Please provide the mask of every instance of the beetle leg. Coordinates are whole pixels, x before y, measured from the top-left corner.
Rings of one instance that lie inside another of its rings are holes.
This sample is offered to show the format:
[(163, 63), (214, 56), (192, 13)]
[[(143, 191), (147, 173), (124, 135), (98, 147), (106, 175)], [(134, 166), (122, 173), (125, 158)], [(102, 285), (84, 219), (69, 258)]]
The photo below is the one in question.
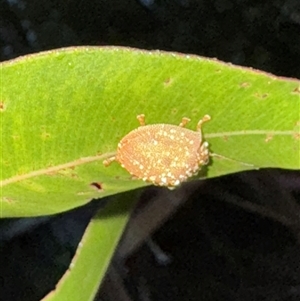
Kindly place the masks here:
[(185, 127), (186, 125), (190, 120), (189, 118), (185, 117), (183, 117), (181, 123), (178, 125), (181, 127)]
[(109, 166), (112, 162), (116, 160), (116, 158), (117, 157), (114, 156), (110, 157), (104, 160), (103, 163), (105, 167)]
[(206, 141), (202, 143), (199, 150), (200, 159), (199, 163), (201, 164), (199, 165), (204, 165), (208, 163), (209, 158), (210, 154), (209, 151), (209, 147), (208, 149), (209, 145)]
[(140, 124), (140, 126), (144, 126), (145, 124), (145, 115), (143, 114), (139, 114), (141, 115), (137, 115), (137, 118)]
[(197, 125), (197, 131), (201, 131), (202, 124), (212, 119), (211, 118), (209, 115), (205, 115), (201, 120), (200, 119)]
[(200, 138), (202, 142), (202, 131), (201, 127), (202, 129), (202, 124), (210, 120), (212, 118), (208, 115), (206, 115), (200, 120), (199, 121), (197, 125), (197, 131), (201, 132), (200, 133)]

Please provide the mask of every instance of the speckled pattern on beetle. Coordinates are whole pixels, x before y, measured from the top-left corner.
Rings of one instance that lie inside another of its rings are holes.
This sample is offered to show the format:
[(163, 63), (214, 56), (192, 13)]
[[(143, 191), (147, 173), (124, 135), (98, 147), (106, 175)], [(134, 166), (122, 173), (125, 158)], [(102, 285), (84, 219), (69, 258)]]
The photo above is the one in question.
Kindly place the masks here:
[(108, 166), (111, 162), (116, 161), (132, 175), (137, 178), (155, 184), (153, 185), (164, 186), (171, 188), (175, 187), (185, 181), (190, 177), (198, 173), (202, 166), (208, 164), (209, 160), (209, 143), (203, 140), (201, 127), (203, 123), (211, 119), (209, 115), (205, 115), (198, 123), (196, 131), (184, 128), (190, 119), (184, 117), (179, 125), (163, 124), (159, 124), (145, 125), (145, 115), (142, 114), (137, 116), (141, 126), (130, 132), (122, 138), (118, 145), (116, 156), (104, 160), (104, 165)]

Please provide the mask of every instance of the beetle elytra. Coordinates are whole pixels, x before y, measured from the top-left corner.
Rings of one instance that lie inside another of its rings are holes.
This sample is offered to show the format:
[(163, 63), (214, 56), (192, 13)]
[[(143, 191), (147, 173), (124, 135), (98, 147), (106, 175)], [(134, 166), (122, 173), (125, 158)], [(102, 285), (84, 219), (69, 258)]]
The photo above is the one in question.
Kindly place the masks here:
[(140, 126), (123, 137), (119, 143), (116, 155), (107, 159), (103, 162), (106, 167), (112, 162), (116, 161), (132, 175), (139, 179), (149, 182), (159, 186), (166, 186), (170, 188), (177, 186), (192, 176), (198, 173), (202, 166), (208, 164), (210, 154), (208, 142), (203, 141), (202, 128), (202, 124), (210, 120), (210, 116), (206, 115), (198, 122), (196, 132), (184, 127), (191, 119), (184, 117), (179, 125), (163, 124), (159, 124), (145, 125), (145, 114), (137, 115)]

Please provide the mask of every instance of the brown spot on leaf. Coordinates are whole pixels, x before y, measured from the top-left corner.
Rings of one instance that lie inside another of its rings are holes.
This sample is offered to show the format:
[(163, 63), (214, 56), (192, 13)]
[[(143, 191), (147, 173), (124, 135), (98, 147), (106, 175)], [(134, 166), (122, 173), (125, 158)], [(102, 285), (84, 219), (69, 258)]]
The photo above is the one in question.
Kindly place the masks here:
[(170, 86), (173, 82), (174, 81), (170, 78), (167, 78), (164, 82), (164, 86), (166, 87)]
[(103, 190), (102, 185), (100, 182), (93, 182), (89, 185), (92, 187), (96, 189), (97, 190)]
[(250, 86), (250, 83), (246, 82), (244, 82), (240, 84), (240, 87), (245, 88), (246, 88)]
[(273, 135), (272, 134), (268, 134), (266, 137), (265, 142), (267, 143), (273, 139)]
[(6, 109), (5, 108), (4, 102), (0, 101), (0, 112), (2, 112)]
[(300, 140), (300, 133), (296, 133), (295, 132), (294, 137), (296, 140)]
[(268, 97), (270, 95), (267, 93), (255, 93), (255, 95), (254, 93), (255, 97), (262, 99), (264, 99)]
[(3, 197), (3, 200), (7, 202), (8, 203), (13, 203), (13, 199), (12, 199), (8, 197)]
[(171, 113), (175, 115), (178, 111), (178, 109), (177, 108), (173, 108), (171, 112), (173, 112)]
[(7, 160), (3, 160), (3, 165), (8, 166), (12, 165), (11, 164), (11, 161)]
[(43, 140), (44, 139), (48, 139), (50, 137), (50, 133), (44, 132), (43, 132), (41, 136)]
[(295, 94), (300, 94), (300, 86), (299, 86), (295, 88), (292, 92)]
[(198, 116), (199, 112), (199, 109), (193, 109), (192, 112), (193, 117), (194, 116)]
[(226, 135), (223, 136), (224, 141), (228, 142), (226, 141), (228, 141), (228, 136)]

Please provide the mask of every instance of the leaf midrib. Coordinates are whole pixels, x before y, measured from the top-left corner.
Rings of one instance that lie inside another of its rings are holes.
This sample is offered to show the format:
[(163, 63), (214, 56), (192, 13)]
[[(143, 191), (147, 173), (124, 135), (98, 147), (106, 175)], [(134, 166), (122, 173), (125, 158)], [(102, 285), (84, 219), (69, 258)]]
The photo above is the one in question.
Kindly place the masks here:
[[(91, 163), (96, 161), (103, 160), (111, 156), (115, 155), (115, 152), (111, 152), (109, 153), (105, 153), (101, 155), (80, 158), (70, 162), (57, 165), (38, 170), (33, 171), (25, 174), (14, 176), (4, 180), (0, 181), (0, 187), (2, 187), (31, 178), (51, 173), (57, 172), (61, 170), (74, 167), (85, 164)], [(243, 131), (237, 131), (217, 133), (210, 133), (205, 135), (205, 138), (215, 138), (235, 136), (252, 135), (269, 135), (276, 136), (274, 135), (283, 136), (294, 135), (297, 133), (294, 131), (285, 131), (263, 130), (247, 130)]]

